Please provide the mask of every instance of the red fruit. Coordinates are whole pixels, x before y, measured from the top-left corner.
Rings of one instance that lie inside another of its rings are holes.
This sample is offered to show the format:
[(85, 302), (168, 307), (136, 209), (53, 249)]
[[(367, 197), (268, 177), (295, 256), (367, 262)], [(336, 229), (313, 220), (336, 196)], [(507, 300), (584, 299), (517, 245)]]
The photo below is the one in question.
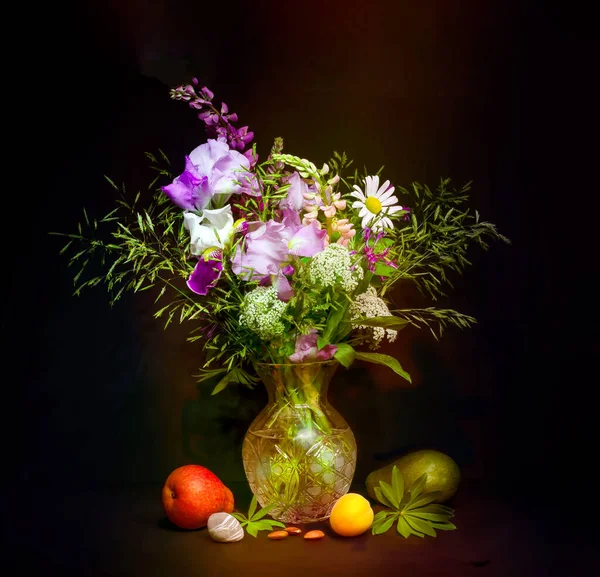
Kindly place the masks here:
[(171, 472), (162, 488), (162, 501), (165, 512), (169, 520), (180, 528), (189, 529), (198, 529), (206, 526), (208, 519), (212, 513), (233, 511), (234, 501), (232, 493), (215, 474), (206, 468), (199, 465), (188, 464), (178, 468)]

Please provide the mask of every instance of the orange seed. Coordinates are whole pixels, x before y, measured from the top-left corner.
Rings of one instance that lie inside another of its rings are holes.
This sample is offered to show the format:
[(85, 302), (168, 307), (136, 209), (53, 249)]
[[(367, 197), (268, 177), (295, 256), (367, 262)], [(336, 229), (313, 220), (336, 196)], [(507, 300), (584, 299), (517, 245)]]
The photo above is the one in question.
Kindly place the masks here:
[(318, 530), (313, 530), (308, 532), (304, 535), (304, 539), (310, 540), (314, 540), (323, 538), (324, 537), (324, 533), (322, 531)]

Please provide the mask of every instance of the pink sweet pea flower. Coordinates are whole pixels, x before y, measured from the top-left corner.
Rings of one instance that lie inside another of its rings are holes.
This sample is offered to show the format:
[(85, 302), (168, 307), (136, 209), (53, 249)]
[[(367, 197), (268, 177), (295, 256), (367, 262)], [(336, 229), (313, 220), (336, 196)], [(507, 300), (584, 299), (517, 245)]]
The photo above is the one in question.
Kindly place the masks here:
[(312, 329), (309, 334), (303, 335), (299, 335), (295, 344), (295, 352), (288, 358), (293, 363), (317, 361), (326, 361), (332, 359), (338, 348), (334, 345), (327, 345), (321, 349), (318, 349), (318, 335), (316, 329)]

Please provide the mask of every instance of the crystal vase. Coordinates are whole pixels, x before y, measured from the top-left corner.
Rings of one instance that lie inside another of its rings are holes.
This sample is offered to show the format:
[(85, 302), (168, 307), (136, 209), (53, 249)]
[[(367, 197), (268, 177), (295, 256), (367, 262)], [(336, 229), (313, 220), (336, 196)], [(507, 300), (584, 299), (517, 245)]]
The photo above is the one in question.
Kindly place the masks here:
[(287, 364), (256, 363), (255, 367), (268, 392), (268, 403), (251, 424), (245, 436), (242, 451), (244, 469), (251, 489), (261, 507), (274, 504), (269, 514), (275, 519), (287, 523), (308, 523), (327, 519), (335, 502), (348, 491), (355, 471), (357, 451), (354, 435), (345, 420), (327, 400), (328, 386), (339, 364), (336, 360), (322, 362)]

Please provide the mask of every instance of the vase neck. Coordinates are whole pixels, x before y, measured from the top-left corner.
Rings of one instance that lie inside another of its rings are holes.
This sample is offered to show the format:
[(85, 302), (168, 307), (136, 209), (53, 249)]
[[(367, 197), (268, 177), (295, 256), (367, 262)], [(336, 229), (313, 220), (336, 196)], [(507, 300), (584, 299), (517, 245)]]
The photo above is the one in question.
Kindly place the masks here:
[(296, 405), (310, 404), (326, 402), (329, 384), (339, 365), (338, 361), (326, 361), (324, 362), (285, 364), (269, 364), (257, 363), (255, 367), (258, 375), (266, 387), (270, 403), (282, 401)]

